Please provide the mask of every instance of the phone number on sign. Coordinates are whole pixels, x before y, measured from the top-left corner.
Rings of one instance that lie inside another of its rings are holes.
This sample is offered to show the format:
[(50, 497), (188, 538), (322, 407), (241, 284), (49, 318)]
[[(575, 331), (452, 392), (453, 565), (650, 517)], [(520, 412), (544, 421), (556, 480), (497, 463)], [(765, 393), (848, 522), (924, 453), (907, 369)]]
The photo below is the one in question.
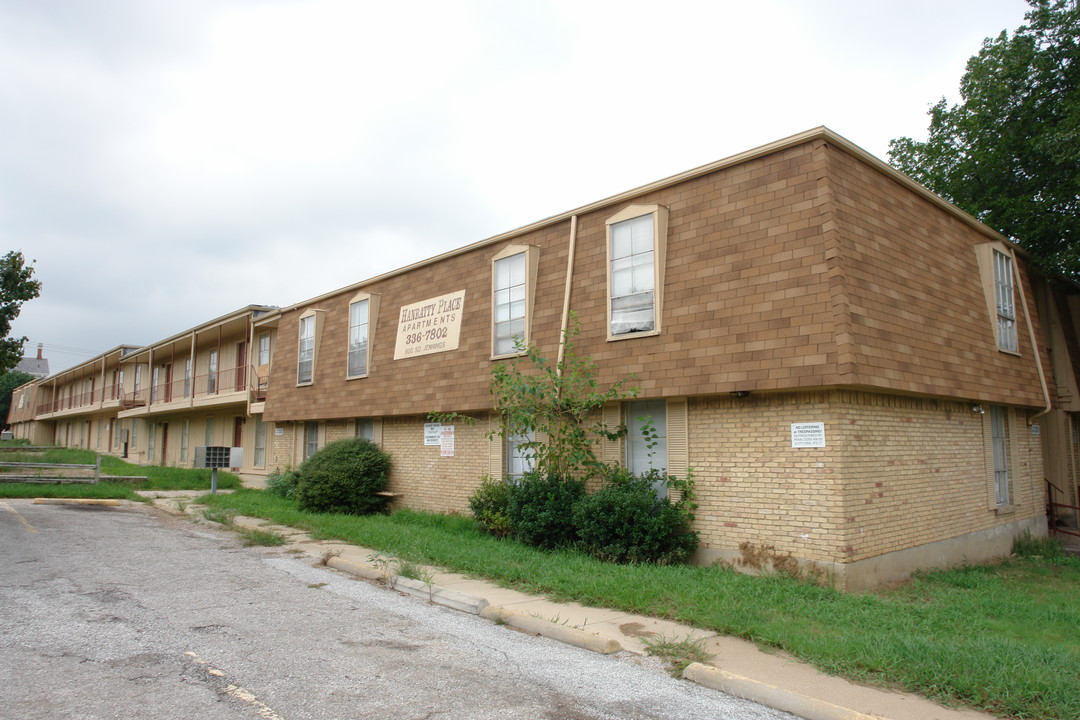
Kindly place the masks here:
[(447, 338), (449, 330), (445, 327), (441, 327), (419, 332), (413, 333), (405, 335), (405, 345), (411, 345), (426, 341), (430, 341)]

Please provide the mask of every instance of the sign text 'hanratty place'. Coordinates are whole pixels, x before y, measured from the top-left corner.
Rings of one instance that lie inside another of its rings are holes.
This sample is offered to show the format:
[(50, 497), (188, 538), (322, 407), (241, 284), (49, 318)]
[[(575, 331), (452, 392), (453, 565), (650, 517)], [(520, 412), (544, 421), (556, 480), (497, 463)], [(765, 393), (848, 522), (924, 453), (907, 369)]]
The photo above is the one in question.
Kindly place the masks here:
[(395, 360), (454, 350), (458, 349), (465, 291), (462, 290), (401, 307), (394, 358)]

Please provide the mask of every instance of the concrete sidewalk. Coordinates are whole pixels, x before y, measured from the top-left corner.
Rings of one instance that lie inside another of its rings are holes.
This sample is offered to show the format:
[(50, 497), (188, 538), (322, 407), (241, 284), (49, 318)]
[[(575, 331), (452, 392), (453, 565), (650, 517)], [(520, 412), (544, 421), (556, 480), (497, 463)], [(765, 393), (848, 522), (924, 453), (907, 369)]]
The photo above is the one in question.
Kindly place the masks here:
[[(423, 568), (424, 580), (405, 579), (394, 574), (392, 559), (372, 549), (341, 543), (316, 541), (293, 528), (274, 525), (257, 518), (237, 517), (236, 526), (272, 530), (287, 538), (287, 551), (303, 552), (317, 562), (353, 575), (380, 582), (421, 599), (479, 615), (520, 631), (538, 634), (598, 652), (646, 654), (643, 639), (659, 637), (670, 639), (701, 639), (711, 659), (706, 663), (692, 663), (683, 674), (688, 680), (812, 720), (991, 720), (994, 716), (971, 710), (948, 709), (917, 695), (860, 685), (823, 673), (780, 652), (763, 652), (750, 642), (682, 625), (674, 622), (607, 609), (555, 602), (455, 573), (442, 572), (437, 568)], [(175, 498), (156, 492), (155, 506), (175, 514), (196, 512), (199, 507), (190, 505), (181, 510)], [(184, 498), (192, 493), (168, 493)]]

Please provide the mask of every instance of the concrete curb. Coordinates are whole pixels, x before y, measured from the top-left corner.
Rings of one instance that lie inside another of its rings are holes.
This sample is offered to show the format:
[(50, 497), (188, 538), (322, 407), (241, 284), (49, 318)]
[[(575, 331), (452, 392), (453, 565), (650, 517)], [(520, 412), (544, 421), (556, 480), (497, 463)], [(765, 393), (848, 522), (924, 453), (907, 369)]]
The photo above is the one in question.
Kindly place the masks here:
[(698, 663), (692, 663), (684, 670), (683, 677), (700, 685), (714, 689), (810, 720), (885, 720), (879, 716), (869, 715), (786, 690), (725, 671), (715, 667)]
[(389, 587), (439, 605), (456, 610), (478, 615), (488, 606), (487, 600), (469, 595), (414, 579), (396, 576), (391, 584), (386, 582), (387, 578), (385, 573), (375, 568), (332, 556), (326, 563), (329, 567), (368, 579), (383, 582)]
[(621, 644), (616, 640), (570, 626), (558, 624), (545, 619), (508, 610), (500, 606), (488, 606), (478, 614), (483, 618), (503, 623), (515, 629), (539, 635), (602, 654), (613, 654), (623, 650)]
[(123, 501), (115, 499), (87, 498), (35, 498), (32, 504), (43, 505), (87, 505), (96, 506), (117, 507), (123, 505)]

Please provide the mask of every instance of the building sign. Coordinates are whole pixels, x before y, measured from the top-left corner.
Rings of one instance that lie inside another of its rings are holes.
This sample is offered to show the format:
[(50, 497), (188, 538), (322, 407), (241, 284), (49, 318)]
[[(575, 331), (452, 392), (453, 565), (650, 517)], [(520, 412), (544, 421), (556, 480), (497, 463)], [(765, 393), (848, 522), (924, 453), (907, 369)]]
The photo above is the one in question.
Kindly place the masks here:
[(814, 448), (826, 446), (825, 437), (825, 427), (823, 422), (815, 422), (811, 423), (791, 423), (791, 448)]
[(441, 443), (441, 435), (442, 423), (424, 423), (424, 446), (439, 446)]
[(442, 425), (440, 432), (440, 457), (453, 457), (455, 454), (455, 425)]
[(395, 360), (454, 350), (458, 349), (465, 291), (461, 290), (456, 292), (401, 307), (394, 358)]

